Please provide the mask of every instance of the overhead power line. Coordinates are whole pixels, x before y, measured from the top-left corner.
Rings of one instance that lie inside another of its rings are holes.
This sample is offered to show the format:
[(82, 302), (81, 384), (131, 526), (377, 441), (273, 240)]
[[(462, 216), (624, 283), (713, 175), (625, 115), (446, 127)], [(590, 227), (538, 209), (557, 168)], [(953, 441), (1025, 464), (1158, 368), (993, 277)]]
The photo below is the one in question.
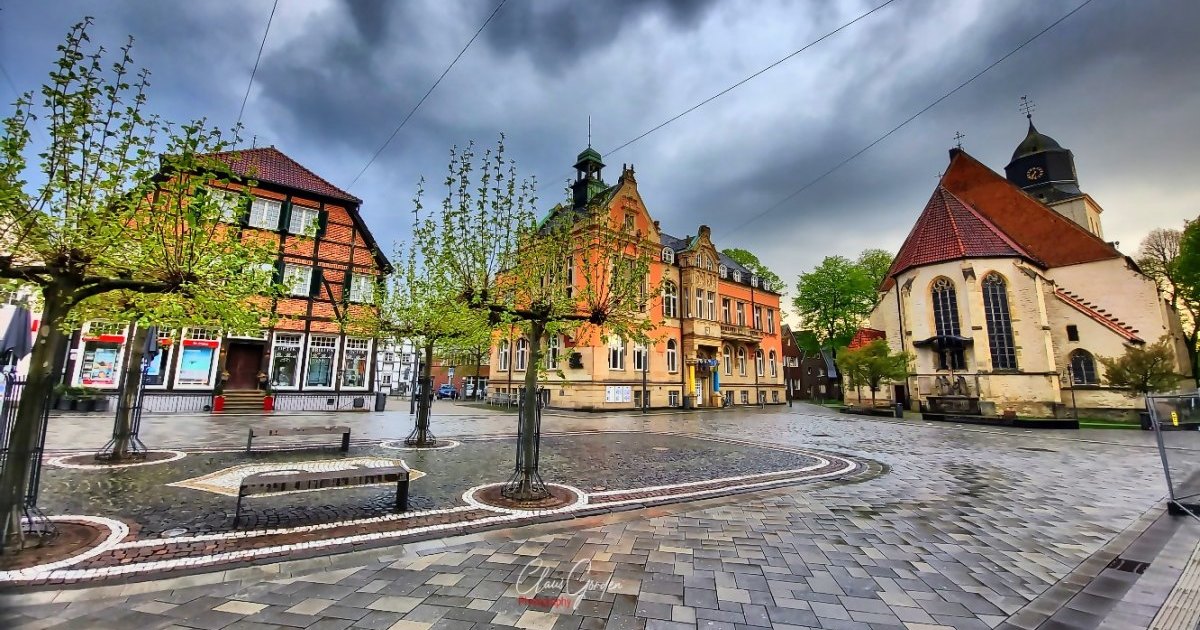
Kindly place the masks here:
[(261, 58), (273, 19), (275, 13), (278, 5), (278, 0), (275, 0), (265, 28), (264, 32), (252, 71), (250, 77), (247, 88), (240, 107), (237, 119), (237, 125), (240, 125), (248, 99)]
[(750, 81), (785, 62), (824, 40), (834, 35), (896, 1), (897, 0), (887, 0), (887, 1), (864, 13), (781, 58), (762, 68), (730, 86), (668, 119), (634, 138), (605, 153), (606, 156), (619, 151), (655, 132)]
[(501, 0), (493, 11), (436, 80), (401, 121), (386, 140), (362, 168), (349, 184), (348, 189), (353, 187), (362, 176), (387, 147), (400, 131), (456, 64), (505, 4), (508, 0)]
[(979, 78), (1051, 30), (1095, 0), (1085, 0), (1083, 2), (996, 60), (897, 125), (861, 149), (842, 160), (826, 171), (765, 209), (739, 222), (729, 233), (733, 234), (739, 232), (750, 224), (778, 208), (880, 143), (908, 124)]

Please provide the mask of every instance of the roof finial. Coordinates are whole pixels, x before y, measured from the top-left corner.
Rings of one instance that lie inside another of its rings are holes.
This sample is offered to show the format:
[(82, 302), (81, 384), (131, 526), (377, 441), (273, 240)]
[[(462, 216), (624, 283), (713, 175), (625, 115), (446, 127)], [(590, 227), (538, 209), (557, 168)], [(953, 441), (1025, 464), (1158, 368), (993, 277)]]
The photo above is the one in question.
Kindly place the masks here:
[(255, 133), (252, 137), (252, 149), (256, 148), (256, 142), (257, 136)]
[(1025, 114), (1030, 123), (1032, 122), (1032, 113), (1036, 107), (1034, 103), (1028, 99), (1027, 94), (1020, 97), (1021, 102), (1019, 106), (1020, 111)]
[(591, 148), (592, 144), (592, 130), (591, 117), (589, 114), (588, 119), (588, 148)]
[(962, 146), (961, 140), (967, 136), (960, 131), (956, 131), (954, 138), (956, 142), (956, 147), (961, 150)]

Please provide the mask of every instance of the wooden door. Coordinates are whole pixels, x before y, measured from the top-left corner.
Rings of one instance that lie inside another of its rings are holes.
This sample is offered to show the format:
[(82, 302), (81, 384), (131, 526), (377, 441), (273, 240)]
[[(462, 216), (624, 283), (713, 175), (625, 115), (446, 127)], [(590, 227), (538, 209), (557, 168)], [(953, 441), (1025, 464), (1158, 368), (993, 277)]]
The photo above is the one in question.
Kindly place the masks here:
[(264, 349), (263, 345), (255, 344), (233, 343), (229, 347), (226, 360), (226, 370), (230, 375), (227, 385), (227, 389), (258, 389), (258, 374), (260, 370)]

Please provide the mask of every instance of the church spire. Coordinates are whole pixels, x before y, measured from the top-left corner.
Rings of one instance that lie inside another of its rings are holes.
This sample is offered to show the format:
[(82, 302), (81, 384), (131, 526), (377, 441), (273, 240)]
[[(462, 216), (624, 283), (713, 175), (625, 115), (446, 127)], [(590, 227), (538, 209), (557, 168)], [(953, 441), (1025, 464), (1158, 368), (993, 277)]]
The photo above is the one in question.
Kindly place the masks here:
[(1053, 138), (1039, 131), (1031, 120), (1035, 105), (1027, 96), (1022, 96), (1019, 108), (1028, 120), (1027, 134), (1014, 151), (1010, 163), (1005, 167), (1006, 177), (1011, 182), (1044, 203), (1049, 204), (1081, 195), (1071, 151), (1063, 147)]
[(607, 188), (601, 176), (601, 171), (605, 165), (599, 152), (591, 147), (591, 119), (589, 115), (588, 124), (588, 147), (577, 155), (577, 161), (574, 166), (577, 172), (576, 180), (572, 185), (573, 206), (578, 209), (586, 206), (588, 201), (597, 193)]

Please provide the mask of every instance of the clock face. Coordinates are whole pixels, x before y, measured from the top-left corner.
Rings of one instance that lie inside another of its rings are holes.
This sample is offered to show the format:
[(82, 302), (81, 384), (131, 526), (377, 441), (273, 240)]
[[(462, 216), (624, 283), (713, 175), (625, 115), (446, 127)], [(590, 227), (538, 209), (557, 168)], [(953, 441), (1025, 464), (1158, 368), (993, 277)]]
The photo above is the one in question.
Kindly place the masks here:
[(1026, 174), (1028, 179), (1032, 181), (1038, 180), (1044, 176), (1045, 172), (1042, 167), (1035, 166), (1029, 169)]

